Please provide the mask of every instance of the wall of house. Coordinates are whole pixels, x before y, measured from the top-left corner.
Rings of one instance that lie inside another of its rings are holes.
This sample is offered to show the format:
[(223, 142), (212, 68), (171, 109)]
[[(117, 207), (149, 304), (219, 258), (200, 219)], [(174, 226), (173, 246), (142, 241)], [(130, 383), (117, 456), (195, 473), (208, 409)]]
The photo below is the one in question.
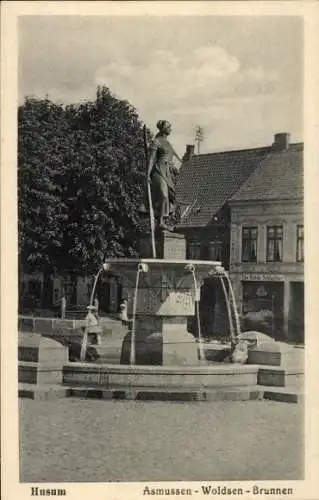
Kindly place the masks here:
[[(273, 283), (282, 283), (281, 287), (277, 285), (277, 295), (282, 292), (282, 328), (281, 337), (290, 339), (292, 335), (291, 330), (293, 319), (293, 310), (304, 281), (304, 267), (303, 262), (297, 262), (297, 225), (303, 225), (303, 204), (299, 201), (290, 202), (281, 200), (277, 202), (237, 202), (231, 204), (231, 232), (230, 255), (230, 266), (229, 270), (240, 312), (243, 313), (244, 297), (244, 288), (248, 289), (248, 283), (264, 284), (264, 290), (257, 287), (262, 302), (262, 294), (267, 298), (272, 296), (270, 290)], [(283, 250), (281, 262), (267, 262), (267, 227), (276, 225), (283, 225)], [(242, 227), (258, 227), (257, 254), (257, 262), (242, 262)], [(294, 284), (300, 283), (299, 287)]]
[(228, 270), (229, 264), (230, 242), (230, 219), (228, 207), (223, 207), (219, 213), (204, 227), (184, 227), (177, 230), (186, 237), (187, 257), (189, 259), (210, 260), (221, 261), (223, 266)]
[[(66, 292), (67, 306), (78, 306), (87, 305), (89, 302), (90, 294), (91, 278), (79, 277), (74, 280), (68, 277), (52, 276), (51, 280), (52, 286), (52, 294), (50, 307), (54, 308), (59, 307), (61, 303), (61, 299), (63, 294), (63, 289)], [(20, 308), (21, 310), (25, 309), (40, 308), (42, 304), (43, 284), (44, 279), (42, 273), (24, 273), (21, 277), (19, 290)]]
[[(52, 296), (48, 309), (55, 310), (55, 314), (59, 314), (59, 310), (63, 293), (65, 292), (66, 304), (67, 310), (76, 307), (81, 309), (89, 304), (93, 282), (93, 276), (72, 278), (70, 277), (52, 276), (51, 281)], [(35, 309), (41, 309), (42, 305), (43, 283), (43, 273), (21, 273), (19, 288), (19, 309), (20, 313), (27, 313)], [(114, 277), (99, 278), (96, 289), (96, 296), (99, 301), (101, 312), (108, 313), (113, 313), (118, 311), (121, 300), (121, 287), (118, 282)]]

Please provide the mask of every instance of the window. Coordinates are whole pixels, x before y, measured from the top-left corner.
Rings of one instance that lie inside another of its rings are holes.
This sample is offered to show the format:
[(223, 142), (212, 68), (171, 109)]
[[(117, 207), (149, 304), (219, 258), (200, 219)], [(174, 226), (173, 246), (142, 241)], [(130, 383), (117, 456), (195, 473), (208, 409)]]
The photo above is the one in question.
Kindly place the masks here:
[(299, 262), (303, 262), (304, 260), (304, 226), (302, 225), (298, 225), (297, 228), (297, 253), (296, 260)]
[(242, 262), (257, 262), (257, 236), (258, 232), (257, 227), (242, 227)]
[(68, 304), (75, 305), (76, 303), (76, 290), (77, 286), (76, 281), (73, 280), (69, 278), (65, 278), (63, 284), (63, 288), (64, 296)]
[(201, 243), (197, 241), (189, 241), (187, 245), (187, 257), (188, 259), (197, 260), (201, 258)]
[(219, 240), (213, 240), (208, 243), (207, 250), (207, 256), (208, 260), (222, 262), (223, 260), (223, 242)]
[(283, 228), (280, 224), (280, 226), (271, 226), (267, 227), (267, 261), (272, 262), (278, 262), (282, 261), (283, 239)]

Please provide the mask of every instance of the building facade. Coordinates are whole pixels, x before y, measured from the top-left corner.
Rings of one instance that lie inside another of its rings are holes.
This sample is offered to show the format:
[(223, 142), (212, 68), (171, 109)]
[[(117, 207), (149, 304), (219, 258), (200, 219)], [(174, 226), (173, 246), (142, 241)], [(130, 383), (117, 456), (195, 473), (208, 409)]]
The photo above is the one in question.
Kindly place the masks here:
[(19, 286), (19, 308), (22, 312), (31, 309), (42, 309), (47, 307), (49, 309), (59, 309), (63, 295), (69, 307), (87, 305), (90, 297), (90, 290), (92, 286), (92, 279), (84, 277), (75, 277), (67, 276), (63, 277), (56, 275), (50, 276), (48, 287), (46, 294), (46, 304), (44, 304), (44, 288), (45, 286), (43, 273), (22, 273)]
[(239, 204), (235, 202), (232, 207), (230, 270), (230, 275), (240, 313), (243, 317), (252, 312), (269, 311), (273, 319), (267, 332), (280, 339), (295, 340), (302, 341), (304, 330), (304, 263), (303, 208), (301, 203), (255, 203)]
[[(187, 240), (188, 258), (197, 259), (220, 260), (225, 268), (229, 270), (244, 328), (260, 330), (278, 339), (304, 342), (304, 263), (303, 190), (303, 144), (290, 144), (289, 133), (275, 134), (273, 145), (269, 147), (196, 156), (190, 159), (192, 150), (188, 148), (186, 162), (182, 168), (179, 182), (180, 196), (190, 200), (188, 205), (193, 207), (180, 226)], [(228, 325), (220, 327), (222, 314), (217, 313), (220, 303), (220, 292), (212, 279), (209, 287), (205, 286), (205, 292), (201, 301), (202, 317), (209, 318), (208, 330), (215, 336)]]
[[(27, 313), (31, 311), (47, 309), (58, 315), (60, 314), (61, 300), (63, 296), (66, 301), (67, 312), (71, 312), (77, 309), (84, 310), (89, 303), (94, 279), (94, 277), (66, 276), (51, 276), (46, 294), (46, 299), (44, 305), (44, 278), (43, 273), (23, 273), (20, 278), (19, 291), (19, 313)], [(122, 289), (117, 278), (111, 276), (106, 279), (101, 277), (98, 282), (96, 292), (99, 302), (100, 312), (115, 313), (118, 311), (121, 300)]]
[(264, 331), (279, 340), (304, 342), (304, 236), (302, 180), (303, 166), (303, 148), (301, 144), (290, 145), (287, 141), (285, 148), (264, 160), (258, 168), (229, 202), (231, 218), (230, 276), (234, 288), (241, 317), (259, 317), (260, 322), (264, 321)]

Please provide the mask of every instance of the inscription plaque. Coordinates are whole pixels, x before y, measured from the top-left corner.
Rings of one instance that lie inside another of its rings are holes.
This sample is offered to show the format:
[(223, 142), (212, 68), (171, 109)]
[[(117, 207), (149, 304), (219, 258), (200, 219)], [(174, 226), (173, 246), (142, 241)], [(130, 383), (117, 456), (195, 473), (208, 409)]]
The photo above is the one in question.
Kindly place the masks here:
[[(148, 289), (139, 289), (138, 292), (136, 310), (137, 314), (147, 314), (174, 316), (186, 315), (187, 316), (194, 315), (195, 311), (194, 304), (194, 293), (188, 289), (173, 290), (170, 288), (166, 288), (163, 292), (163, 288), (150, 288)], [(132, 314), (133, 306), (133, 299), (134, 291), (130, 289), (126, 291), (128, 302), (128, 310), (129, 314)]]

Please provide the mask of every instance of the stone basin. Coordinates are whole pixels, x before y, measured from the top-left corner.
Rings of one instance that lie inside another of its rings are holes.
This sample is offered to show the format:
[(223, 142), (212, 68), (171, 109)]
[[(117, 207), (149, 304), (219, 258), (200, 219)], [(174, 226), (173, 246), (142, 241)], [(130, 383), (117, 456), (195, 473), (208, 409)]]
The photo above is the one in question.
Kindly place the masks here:
[(133, 318), (132, 331), (127, 334), (123, 342), (121, 360), (121, 364), (134, 364), (151, 365), (155, 364), (186, 365), (197, 365), (199, 361), (198, 351), (198, 345), (194, 336), (187, 331), (187, 318), (196, 314), (196, 305), (200, 298), (200, 289), (204, 279), (210, 276), (224, 273), (220, 262), (182, 259), (152, 259), (148, 258), (134, 259), (119, 258), (106, 260), (103, 265), (104, 271), (119, 277), (123, 287), (123, 300), (126, 304), (128, 317)]
[(121, 258), (106, 260), (103, 266), (104, 271), (120, 277), (124, 290), (124, 296), (127, 300), (128, 313), (132, 315), (133, 297), (136, 284), (137, 274), (140, 270), (136, 314), (166, 316), (193, 316), (195, 312), (195, 301), (199, 299), (200, 288), (205, 278), (223, 272), (221, 262), (179, 259), (128, 259)]

